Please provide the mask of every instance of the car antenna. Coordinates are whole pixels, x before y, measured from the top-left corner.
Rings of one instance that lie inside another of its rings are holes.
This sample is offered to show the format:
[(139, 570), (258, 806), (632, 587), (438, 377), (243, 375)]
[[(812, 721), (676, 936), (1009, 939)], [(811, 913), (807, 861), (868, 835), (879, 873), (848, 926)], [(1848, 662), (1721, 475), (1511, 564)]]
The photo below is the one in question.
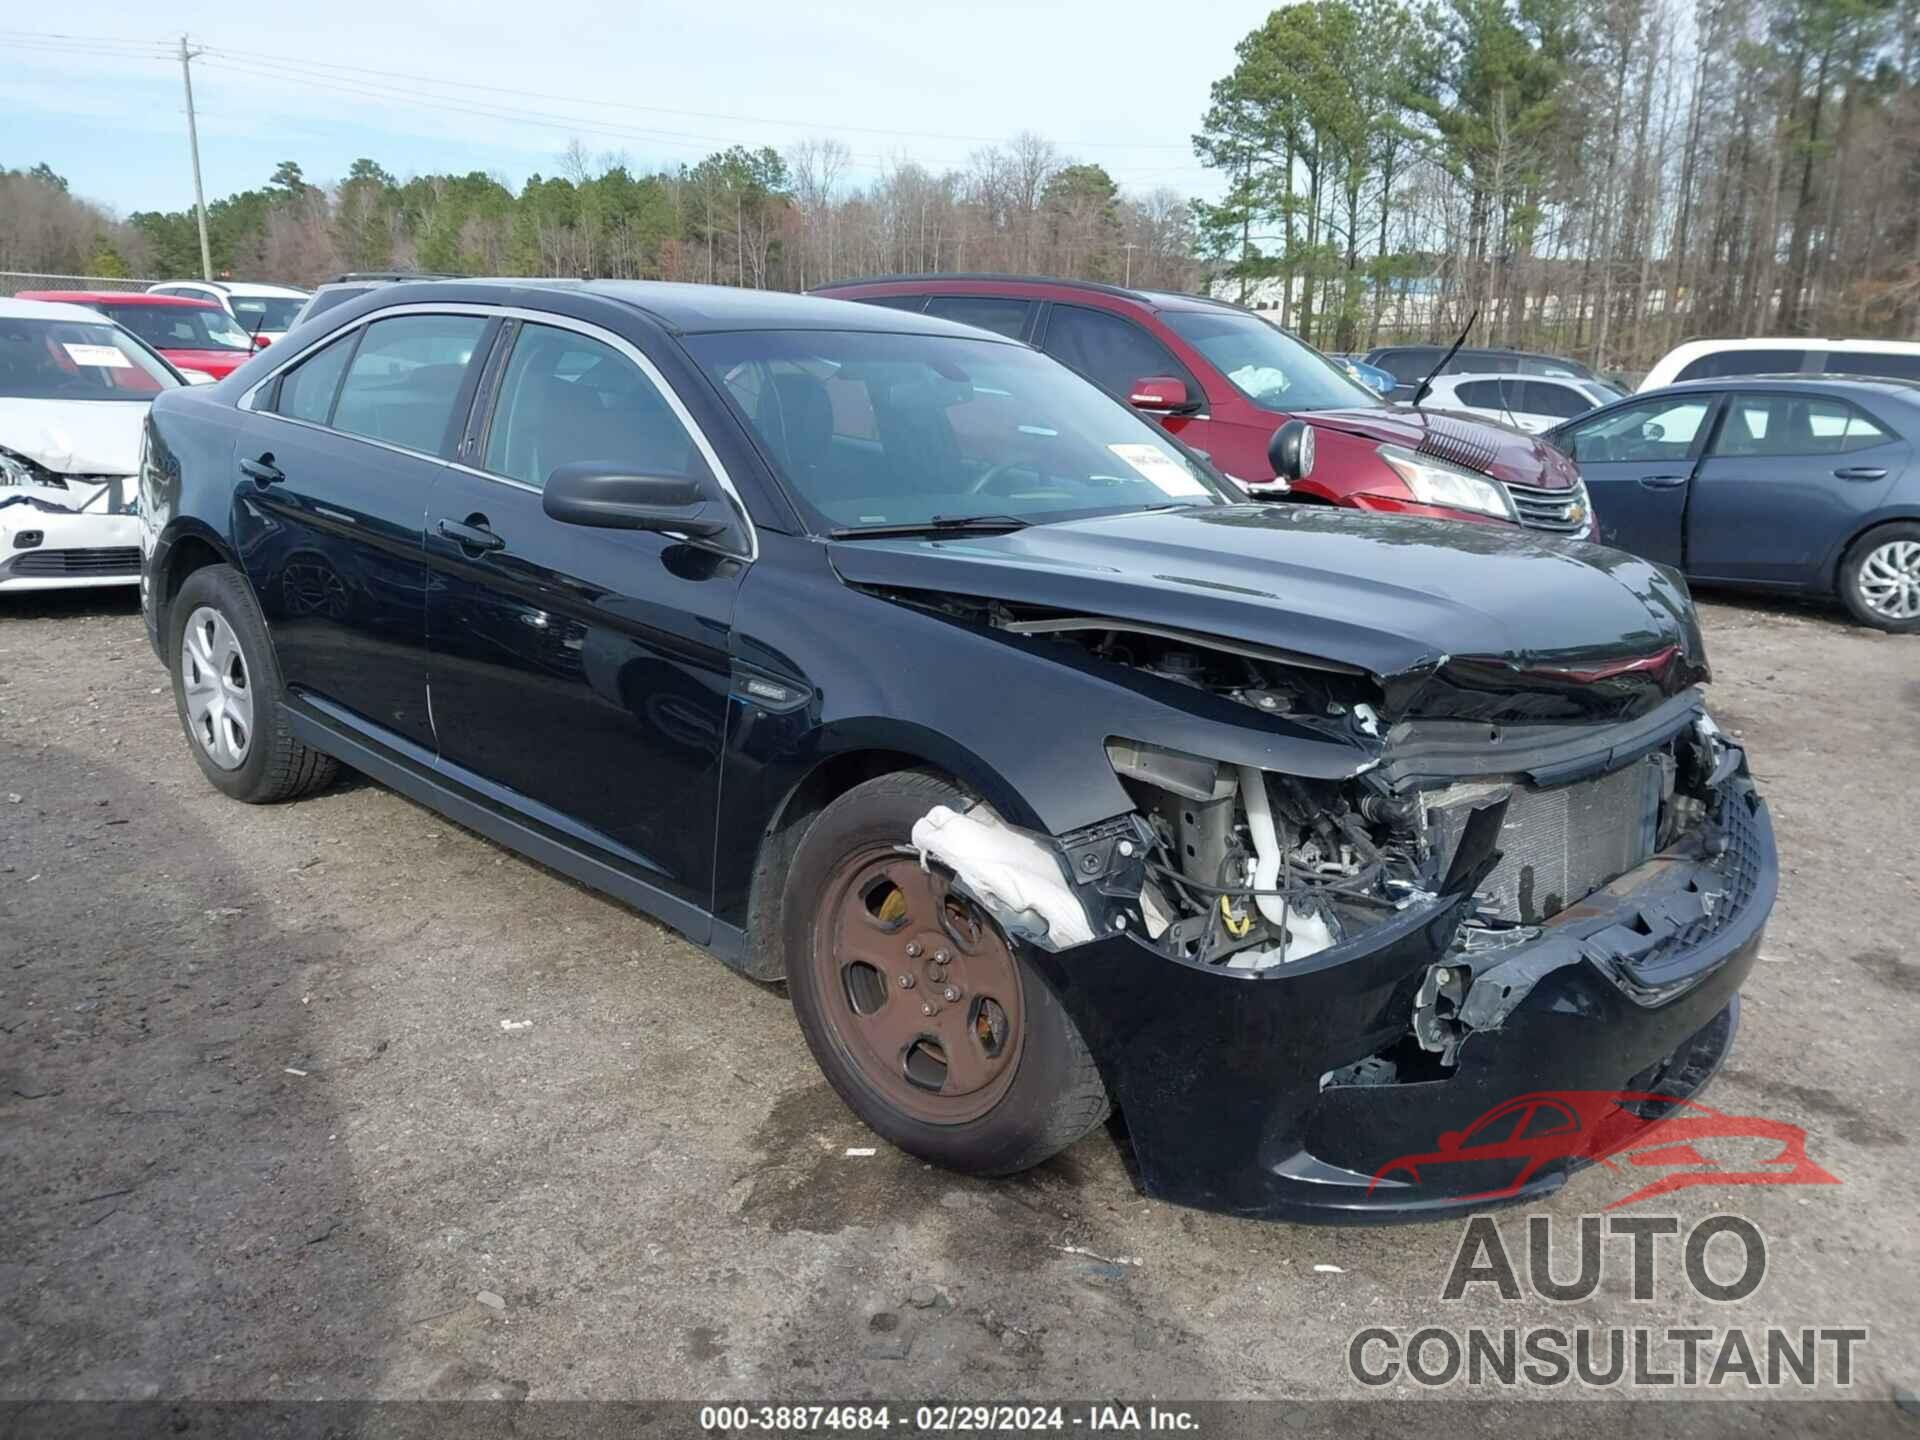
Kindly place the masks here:
[(1463, 330), (1442, 359), (1425, 378), (1417, 389), (1411, 403), (1413, 407), (1418, 408), (1431, 389), (1434, 380), (1452, 360), (1470, 333), (1478, 317), (1477, 308), (1472, 314)]

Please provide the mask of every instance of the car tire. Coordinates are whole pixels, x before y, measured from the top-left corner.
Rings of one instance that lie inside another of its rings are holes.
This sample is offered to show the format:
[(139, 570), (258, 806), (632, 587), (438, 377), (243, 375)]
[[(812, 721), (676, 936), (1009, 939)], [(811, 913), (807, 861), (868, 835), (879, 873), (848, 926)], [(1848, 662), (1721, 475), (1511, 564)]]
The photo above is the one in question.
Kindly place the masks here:
[(1920, 523), (1902, 522), (1884, 525), (1866, 533), (1849, 548), (1839, 566), (1838, 585), (1840, 597), (1856, 621), (1892, 633), (1920, 633), (1920, 613), (1902, 617), (1876, 608), (1865, 587), (1877, 579), (1884, 588), (1890, 556), (1902, 558), (1916, 588), (1907, 592), (1915, 597), (1913, 604), (1920, 604)]
[(823, 809), (800, 839), (786, 878), (782, 908), (787, 981), (799, 1023), (815, 1059), (837, 1093), (875, 1133), (912, 1155), (959, 1172), (1006, 1175), (1032, 1167), (1071, 1145), (1106, 1118), (1110, 1106), (1100, 1075), (1077, 1028), (1036, 968), (982, 909), (950, 888), (941, 866), (924, 867), (907, 847), (914, 822), (938, 805), (964, 807), (969, 801), (951, 782), (930, 773), (910, 770), (881, 776), (851, 789)]
[(174, 698), (189, 747), (207, 780), (228, 796), (250, 804), (276, 803), (320, 790), (336, 776), (338, 761), (294, 738), (281, 703), (286, 694), (262, 615), (245, 579), (230, 565), (213, 565), (192, 572), (171, 603), (169, 649)]

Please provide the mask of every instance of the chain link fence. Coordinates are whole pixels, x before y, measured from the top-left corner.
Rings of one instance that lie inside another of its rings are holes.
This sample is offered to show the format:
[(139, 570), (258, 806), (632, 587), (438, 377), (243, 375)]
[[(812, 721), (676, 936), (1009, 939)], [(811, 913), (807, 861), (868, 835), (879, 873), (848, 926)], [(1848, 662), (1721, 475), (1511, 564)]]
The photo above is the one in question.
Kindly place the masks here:
[(153, 279), (0, 271), (0, 296), (10, 297), (22, 291), (105, 291), (142, 292), (159, 281)]

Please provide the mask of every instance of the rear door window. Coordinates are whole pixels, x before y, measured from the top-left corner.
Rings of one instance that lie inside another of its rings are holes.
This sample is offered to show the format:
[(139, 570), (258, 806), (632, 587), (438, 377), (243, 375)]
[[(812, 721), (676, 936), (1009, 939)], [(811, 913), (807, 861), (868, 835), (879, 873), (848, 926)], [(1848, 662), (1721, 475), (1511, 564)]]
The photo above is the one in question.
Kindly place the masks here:
[(280, 380), (275, 412), (286, 417), (320, 425), (328, 425), (341, 376), (353, 351), (356, 335), (349, 335), (326, 346), (288, 371)]
[(1530, 380), (1509, 383), (1509, 389), (1519, 391), (1519, 402), (1513, 408), (1528, 413), (1570, 419), (1594, 407), (1571, 387)]
[(406, 315), (369, 324), (348, 369), (333, 413), (332, 428), (432, 455), (443, 454), (466, 375), (489, 321), (480, 315)]
[(1033, 306), (1029, 301), (987, 296), (934, 296), (927, 302), (925, 314), (987, 330), (1017, 340), (1023, 339)]
[(1778, 394), (1741, 394), (1732, 400), (1712, 447), (1713, 455), (1755, 458), (1830, 455), (1873, 447), (1888, 440), (1888, 433), (1863, 412), (1843, 400)]
[(1407, 385), (1419, 384), (1445, 352), (1437, 348), (1419, 348), (1415, 347), (1381, 352), (1372, 363), (1392, 374), (1399, 383)]

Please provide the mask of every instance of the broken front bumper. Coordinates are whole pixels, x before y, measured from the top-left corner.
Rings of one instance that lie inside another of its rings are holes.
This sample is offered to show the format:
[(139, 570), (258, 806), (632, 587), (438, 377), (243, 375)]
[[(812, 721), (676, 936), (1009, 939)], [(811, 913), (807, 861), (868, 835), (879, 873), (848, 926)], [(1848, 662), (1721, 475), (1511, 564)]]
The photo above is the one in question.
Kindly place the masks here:
[[(1488, 1176), (1472, 1165), (1426, 1167), (1418, 1183), (1373, 1183), (1376, 1173), (1399, 1157), (1433, 1151), (1443, 1132), (1462, 1130), (1498, 1103), (1529, 1092), (1631, 1090), (1685, 1096), (1704, 1086), (1732, 1043), (1738, 988), (1755, 960), (1778, 886), (1778, 864), (1767, 810), (1744, 775), (1728, 783), (1709, 847), (1697, 840), (1655, 858), (1552, 919), (1531, 942), (1470, 954), (1457, 941), (1471, 898), (1400, 913), (1364, 935), (1299, 962), (1255, 974), (1174, 962), (1127, 935), (1060, 952), (1031, 951), (1092, 1047), (1128, 1131), (1144, 1190), (1159, 1199), (1247, 1216), (1328, 1223), (1367, 1223), (1434, 1218), (1537, 1197), (1564, 1185), (1575, 1164), (1550, 1163), (1499, 1202), (1487, 1201)], [(1454, 1068), (1442, 1078), (1377, 1084), (1385, 1066), (1365, 1063), (1407, 1045), (1417, 998), (1435, 965), (1466, 966), (1474, 977), (1451, 1021), (1461, 1027)]]

